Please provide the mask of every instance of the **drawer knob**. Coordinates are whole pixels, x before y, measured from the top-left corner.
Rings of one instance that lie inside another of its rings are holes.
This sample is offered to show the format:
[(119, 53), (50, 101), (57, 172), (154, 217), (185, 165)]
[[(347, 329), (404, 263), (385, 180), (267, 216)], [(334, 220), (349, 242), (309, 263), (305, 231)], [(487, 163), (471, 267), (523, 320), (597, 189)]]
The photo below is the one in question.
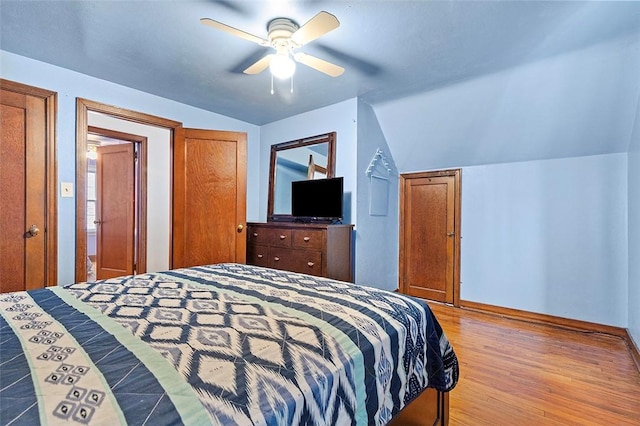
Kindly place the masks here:
[(254, 237), (258, 237), (258, 233), (256, 232), (254, 232), (253, 235)]
[(263, 256), (262, 254), (258, 254), (257, 256), (260, 260), (261, 258), (262, 260)]
[(306, 236), (302, 239), (306, 242), (309, 242), (310, 241), (310, 237)]
[(307, 264), (309, 267), (313, 267), (314, 266), (314, 262), (310, 262), (312, 261), (308, 262)]
[(274, 257), (274, 261), (276, 261), (276, 262), (280, 260), (280, 258), (278, 257)]
[(284, 235), (280, 235), (279, 239), (280, 238), (282, 240), (283, 240), (287, 237)]

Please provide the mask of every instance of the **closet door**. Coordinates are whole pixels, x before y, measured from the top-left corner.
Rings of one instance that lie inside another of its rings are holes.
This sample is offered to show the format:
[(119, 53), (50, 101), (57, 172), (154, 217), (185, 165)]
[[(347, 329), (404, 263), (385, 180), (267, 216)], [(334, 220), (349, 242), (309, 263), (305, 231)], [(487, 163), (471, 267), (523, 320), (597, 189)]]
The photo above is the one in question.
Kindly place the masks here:
[(460, 205), (460, 170), (448, 170), (446, 171), (405, 174), (401, 175), (400, 202), (400, 254), (399, 265), (400, 289), (403, 293), (418, 297), (457, 305), (459, 301)]
[(246, 133), (179, 128), (176, 133), (174, 151), (173, 189), (174, 191), (172, 268), (176, 268), (227, 262), (244, 263), (246, 258), (246, 238), (244, 229), (246, 218)]
[(53, 92), (0, 79), (0, 271), (0, 292), (27, 290), (53, 285), (56, 281), (57, 243), (55, 148), (55, 118), (56, 96)]

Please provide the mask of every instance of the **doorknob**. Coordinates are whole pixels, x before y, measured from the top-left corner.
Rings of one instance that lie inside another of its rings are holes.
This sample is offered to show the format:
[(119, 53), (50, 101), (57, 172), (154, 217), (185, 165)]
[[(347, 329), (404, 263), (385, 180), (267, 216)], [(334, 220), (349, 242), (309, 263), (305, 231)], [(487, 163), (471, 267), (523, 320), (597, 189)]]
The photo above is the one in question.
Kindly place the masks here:
[(34, 237), (39, 234), (40, 231), (38, 227), (34, 224), (32, 225), (31, 225), (28, 231), (28, 233), (30, 237)]
[(449, 237), (451, 237), (455, 236), (455, 232), (451, 232), (447, 233), (448, 238)]
[(237, 231), (238, 233), (242, 232), (242, 231), (244, 228), (242, 224), (239, 224), (237, 227)]
[(100, 224), (103, 222), (100, 220), (94, 220), (93, 223), (96, 224)]

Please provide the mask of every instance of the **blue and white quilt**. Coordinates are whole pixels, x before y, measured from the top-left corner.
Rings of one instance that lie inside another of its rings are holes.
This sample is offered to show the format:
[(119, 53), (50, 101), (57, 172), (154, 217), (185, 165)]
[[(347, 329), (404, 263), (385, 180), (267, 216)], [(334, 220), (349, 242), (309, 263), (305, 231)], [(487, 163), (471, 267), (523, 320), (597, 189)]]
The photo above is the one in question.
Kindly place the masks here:
[(24, 292), (0, 294), (0, 424), (116, 424), (323, 425), (384, 425), (428, 386), (447, 392), (455, 386), (458, 376), (458, 360), (435, 318), (424, 302), (403, 295), (317, 277), (237, 264), (221, 264), (125, 277)]

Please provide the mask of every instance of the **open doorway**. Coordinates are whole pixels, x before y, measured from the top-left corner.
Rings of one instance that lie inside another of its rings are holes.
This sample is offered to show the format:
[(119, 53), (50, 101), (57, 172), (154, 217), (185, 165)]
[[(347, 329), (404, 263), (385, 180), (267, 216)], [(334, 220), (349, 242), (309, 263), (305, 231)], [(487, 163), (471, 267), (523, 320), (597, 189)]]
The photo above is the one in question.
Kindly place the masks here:
[(173, 142), (175, 131), (182, 127), (179, 122), (79, 98), (77, 102), (76, 196), (76, 213), (75, 278), (76, 282), (87, 281), (88, 262), (87, 237), (87, 155), (89, 140), (90, 127), (113, 130), (118, 132), (144, 136), (148, 142), (146, 152), (146, 173), (147, 177), (146, 198), (149, 207), (145, 215), (139, 213), (140, 235), (146, 231), (146, 257), (140, 249), (140, 262), (146, 262), (146, 273), (170, 269), (172, 263), (171, 254), (171, 212), (172, 204), (171, 187)]
[[(179, 122), (78, 98), (76, 104), (76, 228), (75, 277), (77, 282), (87, 281), (87, 234), (86, 217), (87, 199), (86, 195), (88, 127), (92, 126), (148, 136), (147, 165), (147, 241), (146, 272), (162, 271), (178, 267), (229, 262), (244, 263), (246, 254), (246, 236), (244, 232), (246, 217), (246, 133), (184, 128)], [(126, 124), (128, 129), (113, 127)], [(105, 121), (101, 123), (91, 121), (98, 118)], [(207, 228), (198, 225), (206, 222)], [(213, 206), (218, 210), (212, 214)]]
[(146, 235), (147, 137), (92, 126), (88, 126), (87, 142), (86, 217), (87, 281), (146, 272)]

